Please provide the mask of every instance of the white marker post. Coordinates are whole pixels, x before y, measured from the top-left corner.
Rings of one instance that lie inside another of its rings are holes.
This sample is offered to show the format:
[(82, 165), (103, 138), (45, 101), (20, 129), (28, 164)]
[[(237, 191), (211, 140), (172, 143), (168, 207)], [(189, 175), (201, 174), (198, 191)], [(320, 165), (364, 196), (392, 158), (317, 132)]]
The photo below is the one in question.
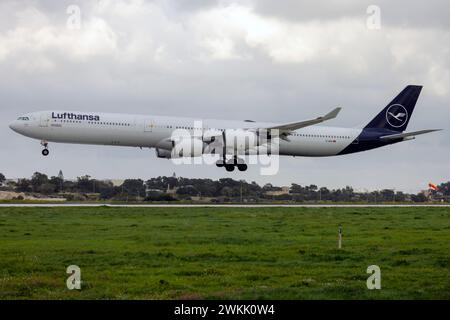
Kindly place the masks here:
[(339, 225), (338, 232), (338, 249), (341, 249), (342, 247), (342, 225)]

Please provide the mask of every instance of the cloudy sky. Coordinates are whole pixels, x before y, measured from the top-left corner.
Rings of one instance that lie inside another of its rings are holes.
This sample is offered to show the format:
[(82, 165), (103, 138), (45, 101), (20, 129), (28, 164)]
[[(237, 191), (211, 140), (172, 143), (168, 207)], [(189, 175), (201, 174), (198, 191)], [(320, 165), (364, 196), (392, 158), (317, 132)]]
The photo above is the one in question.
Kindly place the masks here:
[[(69, 179), (86, 174), (101, 178), (150, 177), (173, 174), (188, 177), (233, 178), (282, 185), (294, 183), (339, 187), (351, 185), (358, 189), (393, 188), (406, 191), (422, 190), (430, 180), (436, 183), (450, 180), (450, 25), (448, 0), (415, 1), (357, 0), (276, 1), (272, 0), (216, 1), (196, 0), (100, 0), (96, 1), (34, 0), (15, 1), (1, 0), (0, 6), (0, 133), (3, 143), (0, 160), (0, 171), (9, 177), (27, 177), (37, 170), (55, 176), (61, 168)], [(171, 161), (155, 158), (154, 150), (51, 144), (51, 157), (42, 158), (40, 143), (15, 134), (6, 125), (20, 114), (47, 109), (62, 109), (227, 119), (251, 119), (263, 121), (291, 122), (321, 115), (340, 105), (344, 111), (329, 125), (354, 127), (364, 125), (408, 84), (421, 84), (424, 88), (408, 129), (443, 128), (442, 132), (421, 136), (415, 140), (363, 153), (331, 158), (282, 158), (280, 172), (275, 176), (260, 176), (257, 166), (244, 173), (228, 173), (213, 166), (174, 166)], [(80, 29), (77, 27), (73, 4), (81, 11)], [(372, 3), (379, 7), (381, 21), (378, 27)]]

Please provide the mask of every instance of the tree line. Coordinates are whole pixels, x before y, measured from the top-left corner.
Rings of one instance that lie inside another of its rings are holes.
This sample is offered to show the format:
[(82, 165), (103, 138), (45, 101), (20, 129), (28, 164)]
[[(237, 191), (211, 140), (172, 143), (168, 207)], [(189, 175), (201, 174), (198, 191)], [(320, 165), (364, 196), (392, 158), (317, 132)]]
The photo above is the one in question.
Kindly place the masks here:
[[(209, 198), (224, 201), (283, 201), (306, 202), (326, 201), (331, 202), (401, 202), (405, 201), (424, 202), (429, 199), (422, 193), (412, 194), (387, 189), (369, 192), (356, 192), (350, 185), (344, 188), (330, 189), (314, 185), (304, 186), (293, 183), (289, 189), (289, 193), (278, 192), (283, 188), (269, 184), (261, 186), (254, 182), (224, 178), (218, 180), (169, 177), (163, 176), (152, 178), (146, 181), (139, 179), (126, 179), (118, 186), (107, 180), (99, 180), (87, 175), (79, 177), (74, 181), (64, 179), (62, 172), (55, 176), (50, 177), (37, 171), (30, 179), (20, 179), (16, 182), (11, 182), (5, 185), (6, 179), (4, 175), (0, 173), (0, 185), (3, 185), (2, 189), (16, 192), (40, 194), (49, 196), (60, 195), (69, 200), (109, 200), (134, 201), (138, 200), (157, 201), (171, 201), (179, 199), (189, 200), (194, 197), (198, 199)], [(440, 196), (447, 200), (450, 195), (450, 182), (439, 184), (438, 191), (431, 191), (431, 196)]]

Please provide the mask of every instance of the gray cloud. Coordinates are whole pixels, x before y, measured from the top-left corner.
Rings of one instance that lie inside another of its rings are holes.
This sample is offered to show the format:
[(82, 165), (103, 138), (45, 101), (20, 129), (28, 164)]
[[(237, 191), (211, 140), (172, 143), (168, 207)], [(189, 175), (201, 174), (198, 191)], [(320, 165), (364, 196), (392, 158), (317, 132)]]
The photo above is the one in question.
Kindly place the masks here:
[(416, 1), (401, 0), (397, 1), (380, 0), (376, 1), (368, 0), (327, 0), (305, 1), (291, 0), (283, 1), (283, 5), (276, 1), (266, 0), (259, 0), (253, 2), (256, 12), (266, 16), (278, 18), (284, 20), (286, 19), (297, 22), (315, 20), (321, 20), (319, 21), (344, 19), (352, 17), (357, 17), (363, 19), (367, 17), (366, 9), (371, 5), (377, 5), (381, 10), (382, 18), (382, 22), (386, 24), (408, 28), (448, 28), (450, 24), (448, 17), (448, 2), (444, 0)]

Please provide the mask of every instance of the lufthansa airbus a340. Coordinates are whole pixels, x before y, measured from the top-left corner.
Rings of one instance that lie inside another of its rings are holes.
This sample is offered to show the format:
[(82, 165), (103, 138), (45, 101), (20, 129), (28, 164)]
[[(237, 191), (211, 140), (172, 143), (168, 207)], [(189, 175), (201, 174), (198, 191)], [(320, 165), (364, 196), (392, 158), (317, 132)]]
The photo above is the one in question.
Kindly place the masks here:
[[(317, 126), (317, 124), (335, 118), (341, 109), (337, 108), (324, 116), (314, 119), (283, 124), (257, 122), (249, 120), (237, 121), (215, 120), (203, 120), (199, 122), (193, 118), (187, 118), (118, 114), (77, 112), (56, 110), (31, 113), (23, 115), (9, 125), (11, 129), (27, 137), (40, 140), (44, 148), (41, 154), (49, 156), (48, 142), (155, 148), (157, 156), (161, 158), (171, 158), (198, 157), (211, 151), (210, 145), (215, 145), (213, 153), (219, 156), (217, 167), (225, 167), (227, 171), (233, 171), (236, 167), (241, 171), (247, 170), (247, 164), (238, 156), (271, 153), (270, 145), (276, 140), (278, 155), (319, 157), (341, 155), (364, 151), (412, 139), (418, 135), (440, 130), (435, 129), (405, 132), (422, 88), (421, 86), (409, 85), (363, 128), (348, 128)], [(174, 131), (182, 131), (186, 134), (174, 138)]]

